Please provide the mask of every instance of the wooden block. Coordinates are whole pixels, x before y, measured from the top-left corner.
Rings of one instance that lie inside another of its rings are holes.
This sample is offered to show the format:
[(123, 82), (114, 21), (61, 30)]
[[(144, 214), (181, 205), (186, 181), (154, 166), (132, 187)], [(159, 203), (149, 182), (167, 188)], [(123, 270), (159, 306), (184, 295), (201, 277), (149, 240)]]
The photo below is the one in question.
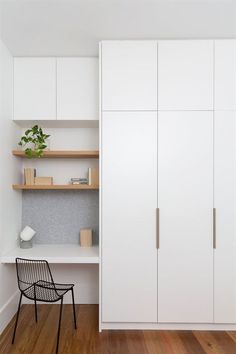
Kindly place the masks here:
[(99, 169), (97, 168), (89, 168), (89, 185), (94, 185), (98, 186), (99, 184)]
[(34, 185), (34, 180), (36, 173), (35, 169), (31, 168), (25, 168), (24, 171), (24, 181), (25, 185)]
[(83, 247), (91, 247), (92, 245), (92, 229), (81, 229), (80, 232), (80, 246)]
[(53, 177), (35, 177), (34, 182), (35, 185), (53, 185)]

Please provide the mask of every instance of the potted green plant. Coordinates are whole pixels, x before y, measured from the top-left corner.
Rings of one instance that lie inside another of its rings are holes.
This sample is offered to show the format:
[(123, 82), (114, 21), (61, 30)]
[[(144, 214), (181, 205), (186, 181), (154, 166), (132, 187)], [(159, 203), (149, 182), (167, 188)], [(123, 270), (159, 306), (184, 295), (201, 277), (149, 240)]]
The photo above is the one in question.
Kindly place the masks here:
[(46, 140), (51, 136), (46, 134), (45, 134), (42, 129), (42, 128), (37, 125), (36, 125), (31, 128), (26, 130), (24, 134), (18, 144), (20, 146), (24, 149), (25, 153), (28, 158), (36, 157), (40, 158), (43, 154), (44, 151), (47, 147), (47, 142)]

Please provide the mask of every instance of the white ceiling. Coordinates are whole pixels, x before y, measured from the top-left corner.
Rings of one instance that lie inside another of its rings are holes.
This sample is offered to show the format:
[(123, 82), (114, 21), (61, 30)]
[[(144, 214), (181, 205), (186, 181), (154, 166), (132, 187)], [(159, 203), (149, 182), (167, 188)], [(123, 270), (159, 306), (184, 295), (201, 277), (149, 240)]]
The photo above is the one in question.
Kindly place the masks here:
[(66, 0), (30, 0), (26, 1), (20, 0), (0, 0), (0, 11), (1, 37), (14, 56), (98, 56), (98, 42), (103, 39), (136, 39), (169, 38), (236, 38), (236, 1), (223, 0), (219, 1), (209, 0), (187, 0), (183, 1), (175, 0), (81, 0), (74, 1)]

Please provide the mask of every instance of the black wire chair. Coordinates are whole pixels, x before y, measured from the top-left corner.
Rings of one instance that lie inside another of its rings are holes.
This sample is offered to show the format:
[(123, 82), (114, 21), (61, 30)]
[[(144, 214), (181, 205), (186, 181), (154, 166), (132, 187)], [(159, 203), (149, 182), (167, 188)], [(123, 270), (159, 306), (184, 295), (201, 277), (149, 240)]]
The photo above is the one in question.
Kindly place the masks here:
[(35, 307), (35, 317), (36, 323), (38, 318), (37, 313), (37, 301), (41, 301), (51, 303), (61, 301), (59, 319), (58, 327), (57, 340), (56, 353), (58, 353), (60, 334), (61, 323), (63, 303), (63, 298), (65, 294), (70, 290), (72, 294), (73, 311), (74, 321), (74, 325), (75, 329), (77, 329), (73, 288), (75, 284), (59, 284), (54, 282), (50, 268), (48, 262), (44, 260), (33, 260), (20, 258), (16, 258), (16, 269), (17, 275), (18, 285), (20, 292), (20, 297), (12, 341), (12, 345), (14, 343), (18, 321), (22, 298), (24, 296), (29, 299), (34, 301)]

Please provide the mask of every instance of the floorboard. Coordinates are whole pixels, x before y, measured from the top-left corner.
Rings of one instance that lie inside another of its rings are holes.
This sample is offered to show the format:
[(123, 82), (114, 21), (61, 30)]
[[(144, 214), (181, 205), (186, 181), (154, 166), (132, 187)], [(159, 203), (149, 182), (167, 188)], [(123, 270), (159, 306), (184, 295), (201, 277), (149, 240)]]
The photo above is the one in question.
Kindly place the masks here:
[[(65, 354), (236, 354), (236, 332), (214, 331), (131, 331), (106, 330), (101, 333), (98, 332), (98, 305), (76, 305), (78, 329), (74, 331), (73, 322), (72, 309), (71, 305), (64, 305), (61, 332), (60, 349), (60, 353)], [(0, 354), (50, 354), (55, 353), (57, 328), (59, 312), (59, 305), (38, 305), (38, 324), (35, 323), (33, 305), (22, 305), (16, 336), (15, 345), (11, 344), (14, 322), (14, 317), (0, 337)]]

